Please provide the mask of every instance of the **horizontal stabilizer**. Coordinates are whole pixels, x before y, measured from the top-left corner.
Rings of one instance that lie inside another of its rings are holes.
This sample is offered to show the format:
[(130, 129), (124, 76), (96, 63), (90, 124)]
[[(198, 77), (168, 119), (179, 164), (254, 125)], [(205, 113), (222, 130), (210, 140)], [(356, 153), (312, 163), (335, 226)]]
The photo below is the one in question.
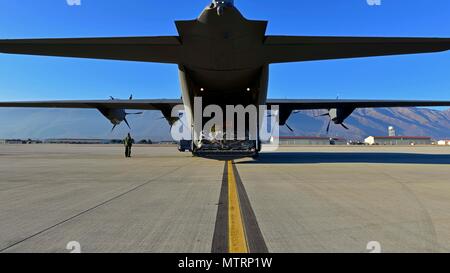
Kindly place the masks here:
[(450, 38), (398, 38), (376, 37), (330, 37), (298, 36), (267, 36), (264, 43), (264, 47), (265, 63), (273, 63), (294, 62), (335, 59), (365, 57), (394, 55), (435, 52), (450, 50)]
[(26, 39), (0, 40), (0, 53), (20, 54), (50, 56), (102, 59), (132, 61), (166, 63), (180, 63), (181, 50), (180, 52), (181, 44), (179, 38), (175, 36), (161, 36), (157, 37), (129, 37), (107, 38), (78, 38), (56, 39)]

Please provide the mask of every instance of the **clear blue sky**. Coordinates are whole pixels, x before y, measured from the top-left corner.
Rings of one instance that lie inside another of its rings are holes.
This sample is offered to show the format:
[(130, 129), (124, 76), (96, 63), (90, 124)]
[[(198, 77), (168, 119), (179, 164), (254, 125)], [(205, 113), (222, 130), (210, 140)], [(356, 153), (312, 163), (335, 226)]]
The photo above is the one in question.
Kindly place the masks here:
[[(341, 98), (431, 99), (450, 100), (450, 52), (445, 53), (313, 62), (272, 65), (269, 94), (270, 98), (335, 98), (338, 93)], [(180, 98), (179, 84), (176, 66), (146, 63), (9, 55), (0, 54), (0, 100), (67, 99), (104, 99), (111, 95), (126, 98), (131, 92), (138, 98)], [(247, 18), (269, 20), (268, 34), (301, 35), (407, 36), (450, 37), (450, 0), (382, 0), (382, 5), (377, 7), (368, 6), (365, 0), (303, 0), (291, 1), (257, 0), (235, 0), (236, 5)], [(65, 0), (0, 0), (0, 38), (88, 37), (97, 36), (134, 36), (177, 35), (173, 20), (195, 18), (210, 0), (82, 0), (82, 5), (77, 7), (68, 6)]]

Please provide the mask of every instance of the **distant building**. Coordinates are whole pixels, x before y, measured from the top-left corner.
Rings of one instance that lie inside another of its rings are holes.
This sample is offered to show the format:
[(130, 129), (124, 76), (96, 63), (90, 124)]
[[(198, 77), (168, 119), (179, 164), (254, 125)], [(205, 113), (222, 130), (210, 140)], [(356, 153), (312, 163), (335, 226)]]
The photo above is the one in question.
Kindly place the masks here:
[(431, 137), (411, 136), (371, 136), (365, 139), (365, 143), (371, 145), (431, 145), (432, 141), (431, 142)]
[(112, 140), (106, 139), (72, 139), (65, 138), (61, 139), (46, 139), (44, 142), (44, 143), (49, 144), (111, 144), (112, 142)]
[(1, 141), (0, 139), (0, 144), (21, 144), (26, 143), (22, 140), (18, 139), (2, 139)]
[(159, 141), (153, 144), (166, 145), (178, 145), (178, 142), (171, 140), (162, 140), (164, 141)]
[(318, 137), (308, 136), (280, 136), (279, 139), (279, 144), (282, 145), (347, 145), (347, 141), (345, 139), (341, 138)]
[(388, 129), (388, 134), (390, 137), (394, 137), (396, 136), (396, 132), (394, 127), (393, 126), (389, 126)]
[(437, 143), (437, 145), (444, 146), (450, 146), (450, 140), (439, 140)]

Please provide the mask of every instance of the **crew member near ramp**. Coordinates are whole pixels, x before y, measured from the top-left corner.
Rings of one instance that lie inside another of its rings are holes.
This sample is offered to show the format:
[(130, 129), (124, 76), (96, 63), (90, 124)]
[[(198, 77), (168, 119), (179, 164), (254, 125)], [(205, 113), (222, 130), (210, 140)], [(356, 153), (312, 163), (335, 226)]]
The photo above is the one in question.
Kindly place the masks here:
[(125, 155), (127, 158), (131, 157), (131, 149), (134, 141), (131, 136), (129, 132), (127, 136), (124, 140), (123, 140), (125, 148)]

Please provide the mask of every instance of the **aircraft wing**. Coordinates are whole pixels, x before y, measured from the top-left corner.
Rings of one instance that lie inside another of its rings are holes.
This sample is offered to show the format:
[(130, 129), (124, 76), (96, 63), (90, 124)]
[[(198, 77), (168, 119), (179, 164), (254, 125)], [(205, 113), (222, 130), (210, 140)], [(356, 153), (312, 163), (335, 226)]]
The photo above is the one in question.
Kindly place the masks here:
[[(94, 100), (72, 101), (42, 101), (20, 102), (0, 102), (0, 107), (21, 108), (65, 108), (98, 109), (103, 113), (105, 110), (112, 109), (153, 110), (159, 110), (171, 125), (178, 119), (171, 116), (173, 106), (182, 105), (182, 100), (174, 99), (148, 100), (116, 100)], [(344, 108), (352, 111), (357, 108), (397, 107), (432, 106), (450, 106), (450, 101), (421, 101), (389, 100), (303, 100), (270, 99), (266, 103), (269, 108), (275, 105), (279, 105), (279, 119), (280, 125), (284, 125), (294, 110), (328, 109), (337, 108)]]
[(393, 55), (435, 52), (450, 50), (450, 38), (392, 38), (370, 37), (323, 37), (301, 36), (267, 36), (265, 40), (263, 49), (266, 63), (273, 63), (294, 62), (320, 60), (350, 58)]
[(181, 44), (179, 38), (175, 36), (161, 36), (159, 37), (129, 37), (107, 38), (80, 38), (58, 39), (22, 39), (0, 40), (0, 52), (5, 53), (49, 56), (70, 57), (134, 61), (169, 63), (180, 63), (180, 52)]
[(320, 99), (316, 100), (312, 99), (300, 100), (291, 99), (293, 100), (283, 99), (270, 99), (266, 102), (268, 106), (277, 105), (281, 108), (293, 110), (305, 110), (320, 109), (343, 108), (374, 108), (397, 107), (427, 107), (450, 106), (450, 101), (438, 101), (416, 100), (343, 100), (339, 99), (329, 100), (322, 100)]
[[(113, 109), (148, 110), (161, 110), (161, 108), (172, 107), (183, 104), (181, 99), (124, 100), (114, 100), (89, 100), (35, 101), (7, 102), (0, 102), (0, 107), (19, 108), (75, 108), (96, 109), (100, 108)], [(417, 107), (450, 106), (450, 101), (405, 100), (348, 100), (304, 99), (270, 99), (266, 101), (268, 106), (277, 105), (281, 108), (293, 110), (327, 109), (344, 107), (353, 108), (372, 108), (395, 107)]]
[(145, 100), (120, 100), (117, 99), (113, 100), (91, 100), (69, 101), (46, 101), (14, 102), (0, 102), (0, 107), (21, 108), (23, 107), (28, 108), (64, 108), (99, 109), (119, 109), (142, 110), (157, 110), (164, 111), (170, 108), (170, 110), (177, 105), (183, 104), (182, 100), (174, 99)]
[(340, 108), (347, 109), (350, 113), (358, 108), (373, 108), (396, 107), (425, 107), (450, 106), (450, 101), (435, 101), (407, 100), (335, 100), (316, 100), (312, 99), (308, 100), (300, 100), (272, 99), (267, 101), (267, 105), (269, 108), (274, 105), (279, 105), (279, 121), (280, 125), (285, 125), (292, 112), (296, 110), (332, 109)]

